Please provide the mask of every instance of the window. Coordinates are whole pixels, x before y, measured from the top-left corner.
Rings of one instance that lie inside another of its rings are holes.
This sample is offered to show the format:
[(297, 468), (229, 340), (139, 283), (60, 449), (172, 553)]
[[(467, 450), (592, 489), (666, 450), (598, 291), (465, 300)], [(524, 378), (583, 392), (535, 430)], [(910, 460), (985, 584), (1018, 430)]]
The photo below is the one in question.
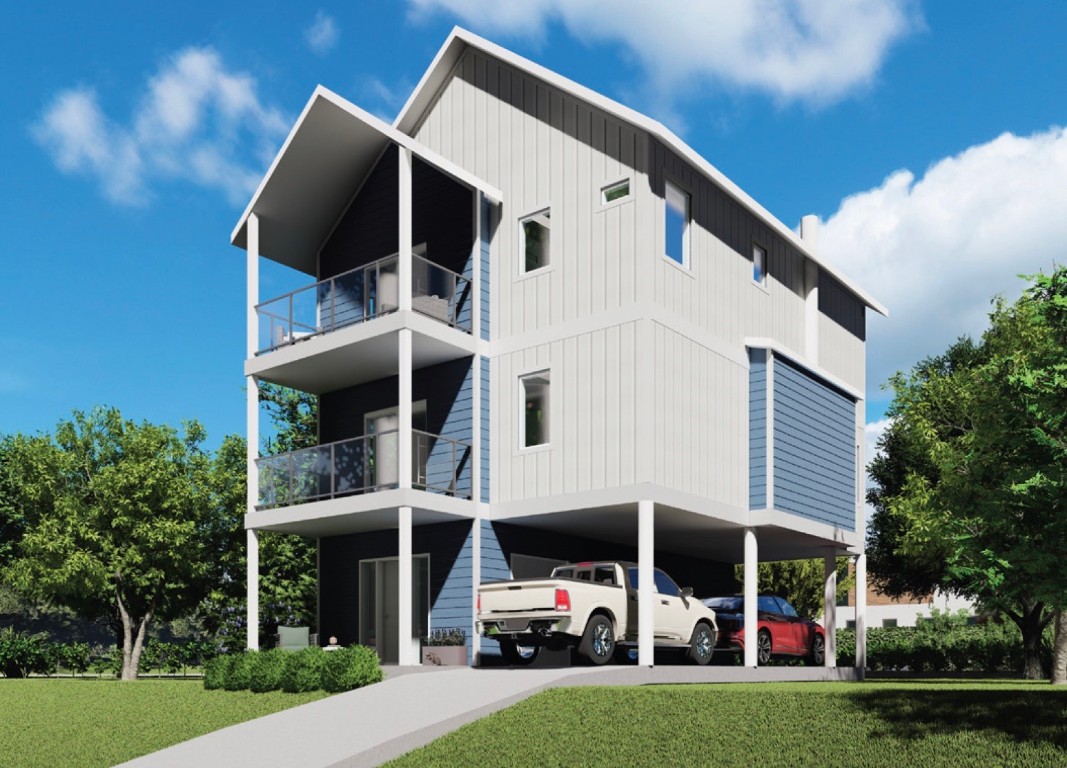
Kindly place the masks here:
[(681, 595), (681, 591), (672, 579), (665, 573), (658, 569), (654, 569), (654, 578), (656, 589), (659, 594), (678, 597)]
[(765, 249), (758, 245), (753, 244), (753, 281), (760, 285), (766, 285), (766, 280), (767, 259)]
[(630, 181), (628, 179), (607, 186), (602, 188), (601, 203), (606, 204), (628, 197), (630, 193)]
[(615, 584), (615, 572), (613, 566), (596, 566), (595, 571), (594, 578), (594, 582), (613, 585)]
[(665, 184), (665, 256), (684, 267), (689, 268), (689, 227), (690, 205), (689, 195), (667, 180)]
[(846, 624), (846, 628), (849, 629), (855, 629), (856, 627), (856, 621), (854, 620), (847, 620)]
[(883, 619), (882, 624), (883, 628), (893, 628), (898, 626), (898, 622), (897, 619)]
[(521, 238), (521, 256), (522, 260), (521, 269), (522, 273), (528, 273), (550, 265), (550, 211), (546, 209), (540, 212), (527, 217), (520, 221)]
[(525, 448), (548, 444), (549, 440), (548, 423), (549, 409), (549, 375), (548, 370), (520, 377), (520, 402), (522, 409), (520, 416), (520, 447)]

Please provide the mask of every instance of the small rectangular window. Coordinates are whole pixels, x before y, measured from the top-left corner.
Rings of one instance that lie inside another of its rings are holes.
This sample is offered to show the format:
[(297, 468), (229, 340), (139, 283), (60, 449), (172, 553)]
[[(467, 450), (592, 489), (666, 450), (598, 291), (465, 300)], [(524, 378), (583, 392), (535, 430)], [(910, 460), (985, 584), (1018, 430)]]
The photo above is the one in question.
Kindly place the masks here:
[(898, 626), (898, 622), (897, 619), (883, 619), (882, 624), (883, 628), (894, 628)]
[(753, 281), (760, 285), (765, 285), (766, 281), (766, 251), (760, 245), (753, 244)]
[(846, 628), (849, 629), (855, 629), (856, 627), (856, 621), (854, 620), (847, 620), (846, 624)]
[(522, 272), (527, 273), (548, 266), (550, 262), (550, 211), (547, 209), (520, 220), (520, 227), (522, 263)]
[(630, 181), (628, 179), (623, 181), (613, 184), (607, 186), (602, 189), (602, 203), (606, 204), (629, 196), (630, 192)]
[(520, 446), (525, 448), (548, 444), (549, 440), (549, 374), (548, 370), (520, 377), (520, 387), (522, 412), (520, 416)]
[(689, 268), (689, 234), (690, 200), (689, 195), (667, 180), (665, 184), (665, 255), (683, 267)]

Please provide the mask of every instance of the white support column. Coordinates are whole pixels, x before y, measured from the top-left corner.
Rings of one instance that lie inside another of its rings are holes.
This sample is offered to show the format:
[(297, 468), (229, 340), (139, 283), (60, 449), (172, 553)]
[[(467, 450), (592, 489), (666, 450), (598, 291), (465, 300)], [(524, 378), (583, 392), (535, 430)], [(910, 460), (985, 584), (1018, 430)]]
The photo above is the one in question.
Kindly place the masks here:
[(654, 576), (654, 503), (650, 500), (642, 500), (638, 505), (638, 665), (650, 667), (654, 665), (654, 623), (656, 594)]
[(471, 333), (473, 338), (481, 340), (481, 280), (482, 242), (483, 228), (488, 223), (482, 221), (482, 208), (483, 194), (479, 191), (475, 190), (472, 196), (473, 200), (474, 241), (472, 247), (471, 258)]
[[(246, 588), (247, 647), (256, 650), (259, 644), (259, 551), (258, 532), (248, 527), (259, 497), (257, 460), (259, 439), (259, 405), (258, 382), (255, 377), (248, 376), (246, 383)], [(247, 223), (246, 280), (246, 358), (253, 358), (258, 348), (258, 319), (255, 308), (258, 302), (259, 286), (259, 219), (255, 213), (249, 215)]]
[(825, 667), (836, 667), (836, 594), (837, 588), (836, 565), (836, 553), (832, 551), (824, 559), (824, 574), (825, 578), (824, 591), (824, 628), (826, 637), (825, 662)]
[(744, 562), (743, 566), (744, 622), (745, 631), (744, 640), (744, 667), (756, 667), (758, 662), (756, 639), (758, 623), (758, 544), (755, 528), (746, 528), (744, 534)]
[(470, 631), (471, 643), (471, 661), (474, 666), (480, 665), (481, 657), (481, 636), (476, 632), (478, 588), (481, 582), (481, 519), (480, 505), (476, 504), (477, 514), (472, 523), (472, 604), (474, 608)]
[(856, 644), (855, 648), (856, 652), (855, 664), (860, 679), (864, 678), (867, 657), (866, 652), (866, 618), (867, 596), (867, 577), (866, 554), (862, 553), (856, 557), (855, 570), (856, 582), (855, 621)]
[(401, 311), (411, 310), (412, 306), (412, 209), (412, 155), (410, 149), (398, 146), (398, 186), (399, 190), (398, 209), (399, 230), (398, 249), (398, 275), (399, 289), (398, 306)]
[[(481, 523), (482, 517), (481, 478), (482, 435), (481, 430), (482, 397), (488, 398), (490, 393), (482, 391), (481, 385), (482, 379), (481, 374), (483, 362), (481, 355), (475, 354), (472, 359), (472, 406), (471, 495), (475, 511), (471, 530), (472, 560), (471, 564), (472, 572), (472, 608), (471, 623), (467, 634), (471, 639), (471, 661), (474, 666), (480, 663), (481, 638), (477, 631), (477, 609), (478, 589), (481, 582)], [(474, 335), (478, 335), (478, 325), (474, 324)], [(475, 265), (475, 275), (479, 274)]]
[(413, 443), (412, 426), (412, 331), (403, 327), (398, 333), (398, 360), (399, 364), (398, 375), (399, 382), (398, 391), (398, 422), (397, 459), (399, 463), (398, 470), (398, 487), (409, 489), (412, 485), (412, 447)]
[(413, 637), (412, 611), (413, 607), (413, 579), (412, 570), (413, 566), (412, 547), (412, 507), (398, 507), (398, 590), (399, 594), (398, 607), (398, 666), (413, 666), (419, 663), (415, 656)]
[(246, 603), (247, 613), (247, 647), (252, 650), (257, 650), (259, 646), (259, 603), (258, 599), (259, 553), (258, 531), (254, 529), (246, 529), (247, 585)]

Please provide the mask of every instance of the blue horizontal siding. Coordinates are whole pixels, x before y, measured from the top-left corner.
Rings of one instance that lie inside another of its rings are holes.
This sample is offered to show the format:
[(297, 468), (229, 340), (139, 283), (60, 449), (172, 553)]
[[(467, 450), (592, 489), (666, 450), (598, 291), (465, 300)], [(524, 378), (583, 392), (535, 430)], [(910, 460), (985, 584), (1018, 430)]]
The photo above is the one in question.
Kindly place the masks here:
[(443, 558), (431, 559), (431, 569), (446, 568), (448, 573), (431, 607), (430, 622), (432, 630), (455, 628), (461, 628), (467, 636), (468, 664), (472, 663), (472, 643), (471, 636), (474, 612), (473, 595), (473, 525), (472, 525), (459, 551), (451, 562), (437, 562)]
[(481, 408), (480, 421), (480, 496), (482, 502), (488, 503), (490, 499), (490, 391), (489, 359), (482, 356), (478, 356), (479, 373), (481, 378), (480, 391), (480, 404)]
[(854, 399), (783, 357), (775, 356), (773, 384), (774, 440), (774, 508), (850, 531), (855, 530), (856, 491), (855, 408)]
[(434, 440), (427, 458), (426, 471), (427, 485), (432, 488), (450, 488), (453, 482), (453, 472), (455, 466), (455, 496), (467, 498), (472, 496), (472, 483), (471, 446), (473, 442), (473, 359), (468, 362), (462, 382), (451, 404), (440, 431), (440, 436), (465, 443), (467, 447), (457, 446), (447, 440)]
[(750, 363), (749, 386), (749, 501), (750, 509), (765, 508), (767, 503), (766, 491), (767, 442), (766, 357), (766, 349), (750, 349), (749, 354)]
[[(481, 544), (480, 583), (510, 579), (510, 567), (491, 522), (487, 520), (481, 520)], [(482, 638), (481, 643), (482, 652), (491, 655), (499, 655), (499, 645), (497, 641), (487, 638)]]
[(482, 339), (489, 340), (490, 336), (490, 219), (492, 209), (488, 199), (480, 195), (481, 203), (480, 229), (479, 236), (481, 261), (480, 278), (480, 331)]

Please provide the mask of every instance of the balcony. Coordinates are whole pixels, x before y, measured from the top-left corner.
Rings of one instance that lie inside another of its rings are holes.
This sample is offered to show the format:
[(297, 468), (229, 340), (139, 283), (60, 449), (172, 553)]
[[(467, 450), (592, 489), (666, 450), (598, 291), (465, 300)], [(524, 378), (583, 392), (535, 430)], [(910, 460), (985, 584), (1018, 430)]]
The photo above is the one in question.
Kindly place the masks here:
[[(399, 432), (394, 430), (371, 434), (256, 460), (259, 476), (259, 502), (256, 509), (266, 509), (369, 493), (399, 487)], [(472, 495), (471, 468), (471, 447), (468, 443), (412, 429), (412, 488), (469, 500)]]
[[(392, 255), (258, 304), (255, 309), (259, 320), (258, 355), (395, 312), (399, 306), (399, 258)], [(412, 310), (468, 334), (472, 333), (472, 313), (473, 287), (470, 280), (419, 255), (412, 254)]]

